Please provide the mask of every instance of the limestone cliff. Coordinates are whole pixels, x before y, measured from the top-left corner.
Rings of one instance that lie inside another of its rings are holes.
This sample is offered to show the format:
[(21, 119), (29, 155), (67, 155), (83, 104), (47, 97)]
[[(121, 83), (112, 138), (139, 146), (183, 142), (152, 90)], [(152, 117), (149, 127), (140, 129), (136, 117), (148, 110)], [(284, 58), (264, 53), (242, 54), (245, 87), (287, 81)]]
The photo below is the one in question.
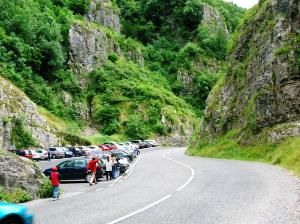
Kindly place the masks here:
[(36, 105), (21, 91), (11, 83), (0, 76), (0, 147), (7, 150), (14, 149), (14, 145), (11, 138), (11, 134), (14, 128), (13, 119), (16, 118), (22, 118), (24, 121), (24, 125), (27, 130), (32, 134), (33, 138), (37, 140), (40, 145), (44, 147), (49, 146), (57, 145), (59, 141), (55, 134), (57, 130), (50, 128), (47, 122), (39, 113)]
[[(277, 142), (283, 138), (296, 135), (300, 135), (300, 127), (299, 123), (300, 115), (300, 27), (300, 0), (266, 0), (260, 2), (258, 6), (252, 9), (240, 30), (238, 40), (229, 58), (230, 62), (229, 70), (227, 76), (218, 83), (211, 93), (207, 101), (207, 105), (201, 129), (201, 139), (213, 140), (215, 136), (219, 136), (233, 129), (240, 130), (240, 140), (245, 143), (250, 142), (255, 138), (260, 139), (257, 136), (265, 136), (269, 142)], [(248, 136), (256, 136), (252, 138)]]
[(86, 17), (87, 18), (89, 22), (93, 22), (113, 29), (115, 31), (119, 33), (120, 33), (121, 27), (118, 7), (113, 5), (113, 3), (109, 0), (94, 0), (90, 3)]

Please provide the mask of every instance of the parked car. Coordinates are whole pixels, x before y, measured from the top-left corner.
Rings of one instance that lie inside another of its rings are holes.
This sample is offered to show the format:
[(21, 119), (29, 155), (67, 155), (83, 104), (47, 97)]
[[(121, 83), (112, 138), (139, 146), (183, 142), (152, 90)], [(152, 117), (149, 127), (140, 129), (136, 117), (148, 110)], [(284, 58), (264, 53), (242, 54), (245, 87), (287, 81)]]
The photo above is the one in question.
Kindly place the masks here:
[(28, 150), (31, 152), (32, 156), (32, 160), (36, 160), (37, 161), (41, 160), (41, 154), (39, 153), (35, 150)]
[(91, 149), (85, 146), (78, 146), (77, 149), (78, 147), (81, 151), (82, 149), (82, 151), (84, 155), (84, 156), (88, 156), (88, 154)]
[(40, 154), (41, 160), (47, 160), (48, 158), (48, 151), (43, 149), (38, 149), (34, 150), (39, 154)]
[[(85, 158), (77, 158), (70, 160), (64, 161), (60, 163), (56, 166), (58, 169), (58, 171), (61, 176), (61, 180), (86, 180), (88, 183), (91, 177), (91, 173), (87, 170), (87, 165), (90, 160)], [(97, 167), (96, 178), (98, 179), (102, 177), (103, 175), (103, 170), (102, 165), (101, 167)], [(50, 176), (52, 167), (43, 171), (46, 176)]]
[(59, 147), (51, 147), (48, 149), (50, 153), (50, 157), (54, 159), (57, 158), (64, 158), (65, 156), (65, 152)]
[(114, 149), (114, 147), (108, 144), (103, 144), (99, 146), (102, 151), (109, 151)]
[(124, 149), (124, 147), (115, 142), (106, 142), (103, 144), (109, 145), (113, 147), (113, 151), (114, 150)]
[(145, 145), (144, 148), (149, 148), (153, 146), (149, 143), (150, 142), (145, 141), (143, 141), (144, 145)]
[(150, 147), (155, 147), (159, 146), (159, 143), (155, 140), (146, 140), (144, 141), (148, 143), (152, 146)]
[(84, 154), (82, 150), (76, 147), (68, 147), (69, 150), (72, 151), (75, 157), (83, 156)]
[(145, 142), (141, 141), (143, 140), (132, 140), (131, 143), (136, 144), (139, 148), (139, 149), (147, 147), (146, 146)]
[(18, 155), (32, 160), (33, 158), (33, 156), (30, 150), (17, 150), (16, 153)]
[(0, 223), (3, 224), (32, 224), (33, 222), (33, 215), (27, 212), (27, 208), (23, 206), (13, 204), (2, 202), (0, 202)]
[(112, 155), (114, 155), (118, 158), (127, 158), (130, 160), (128, 161), (133, 161), (134, 157), (133, 155), (125, 152), (121, 150), (112, 150), (110, 151)]
[(117, 156), (117, 163), (118, 161), (117, 165), (120, 170), (120, 172), (121, 174), (127, 172), (125, 171), (129, 168), (130, 164), (129, 160), (126, 158), (118, 158)]
[(58, 147), (63, 150), (65, 155), (64, 157), (66, 158), (70, 158), (74, 156), (73, 152), (67, 148), (65, 147)]

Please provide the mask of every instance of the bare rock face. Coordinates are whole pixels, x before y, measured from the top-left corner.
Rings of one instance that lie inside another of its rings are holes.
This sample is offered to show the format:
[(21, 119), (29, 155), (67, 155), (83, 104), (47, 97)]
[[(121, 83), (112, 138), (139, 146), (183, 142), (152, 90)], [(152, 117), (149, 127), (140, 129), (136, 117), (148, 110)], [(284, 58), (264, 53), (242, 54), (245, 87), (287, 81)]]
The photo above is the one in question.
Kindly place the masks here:
[(25, 128), (31, 132), (33, 137), (39, 142), (42, 147), (56, 145), (59, 141), (55, 134), (56, 130), (50, 128), (47, 122), (39, 113), (35, 104), (22, 92), (16, 87), (8, 81), (4, 79), (0, 75), (0, 148), (9, 150), (14, 148), (14, 147), (11, 141), (11, 134), (13, 127), (11, 120), (15, 117), (23, 117), (24, 121)]
[(86, 27), (80, 24), (76, 24), (72, 26), (69, 32), (70, 52), (70, 65), (73, 70), (80, 76), (79, 79), (82, 86), (85, 86), (85, 79), (84, 75), (94, 70), (103, 66), (107, 63), (109, 54), (114, 53), (120, 54), (120, 49), (118, 45), (114, 43), (112, 39), (107, 36), (106, 32), (96, 27), (92, 27), (91, 24), (86, 24)]
[(206, 4), (203, 4), (203, 14), (202, 23), (218, 26), (220, 28), (222, 28), (228, 35), (228, 30), (225, 22), (220, 13), (211, 6)]
[(119, 9), (115, 6), (113, 4), (110, 0), (92, 0), (89, 6), (88, 12), (86, 16), (89, 22), (93, 22), (113, 29), (115, 31), (119, 33), (120, 33), (121, 27), (119, 16)]
[(8, 156), (0, 155), (0, 185), (6, 189), (13, 191), (19, 188), (27, 191), (33, 198), (37, 198), (39, 195), (39, 190), (43, 180), (44, 176), (41, 169), (30, 161), (24, 158), (13, 156)]
[[(260, 7), (256, 11), (244, 25), (241, 30), (241, 34), (240, 39), (229, 58), (231, 63), (229, 71), (226, 78), (220, 81), (211, 93), (207, 101), (207, 106), (201, 130), (203, 137), (211, 139), (216, 136), (221, 135), (233, 129), (238, 129), (245, 133), (260, 134), (263, 130), (268, 129), (269, 135), (268, 140), (272, 142), (291, 136), (300, 135), (299, 131), (300, 105), (300, 31), (299, 27), (300, 5), (300, 0), (266, 0), (259, 3)], [(282, 124), (293, 124), (286, 126)], [(279, 129), (277, 125), (282, 125)]]

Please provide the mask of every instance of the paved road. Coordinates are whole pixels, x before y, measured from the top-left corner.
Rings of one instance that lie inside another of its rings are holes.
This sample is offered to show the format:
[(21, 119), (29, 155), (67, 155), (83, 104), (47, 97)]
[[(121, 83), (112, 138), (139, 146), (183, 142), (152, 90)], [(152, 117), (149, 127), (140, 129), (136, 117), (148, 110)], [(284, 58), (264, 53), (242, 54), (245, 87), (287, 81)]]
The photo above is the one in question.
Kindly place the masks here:
[(156, 223), (169, 224), (281, 224), (300, 224), (299, 180), (279, 168), (259, 163), (250, 163), (238, 161), (208, 159), (185, 156), (183, 149), (171, 148), (157, 150), (147, 153), (143, 153), (139, 160), (133, 165), (130, 173), (114, 182), (104, 182), (90, 187), (85, 184), (77, 189), (73, 188), (74, 192), (68, 192), (60, 201), (41, 200), (27, 203), (28, 207), (35, 214), (36, 224), (112, 224), (116, 223), (133, 224), (152, 224)]

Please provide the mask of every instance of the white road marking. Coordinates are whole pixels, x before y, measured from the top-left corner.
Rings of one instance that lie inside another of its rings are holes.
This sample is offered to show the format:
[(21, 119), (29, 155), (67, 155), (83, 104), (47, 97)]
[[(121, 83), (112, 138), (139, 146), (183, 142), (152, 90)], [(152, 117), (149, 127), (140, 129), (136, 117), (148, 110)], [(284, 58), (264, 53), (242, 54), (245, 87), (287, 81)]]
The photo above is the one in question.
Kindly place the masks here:
[(109, 185), (107, 186), (110, 187), (114, 186), (114, 183), (113, 183)]
[(62, 198), (66, 198), (75, 196), (84, 193), (82, 192), (72, 192), (64, 194), (60, 197)]
[(134, 212), (124, 216), (111, 222), (107, 223), (108, 224), (114, 224), (122, 221), (137, 214), (142, 212), (162, 202), (166, 200), (172, 196), (171, 194), (170, 194), (166, 196), (155, 202), (154, 202), (151, 204), (145, 207)]
[(100, 188), (96, 189), (96, 191), (99, 191), (105, 189), (103, 188)]
[[(115, 224), (120, 222), (131, 217), (148, 209), (172, 197), (172, 193), (158, 200), (143, 208), (129, 214), (110, 222), (106, 224)], [(180, 187), (176, 190), (178, 192), (185, 188), (193, 179), (195, 175), (195, 172), (193, 168), (188, 165), (172, 159), (166, 156), (169, 152), (163, 155), (164, 158), (173, 162), (181, 165), (191, 170), (191, 175), (189, 179)], [(124, 177), (124, 179), (127, 179), (129, 177)]]
[(163, 155), (164, 158), (168, 160), (181, 165), (191, 170), (191, 175), (189, 179), (181, 186), (176, 190), (177, 192), (183, 190), (193, 179), (195, 175), (195, 170), (191, 167), (188, 165), (175, 160), (170, 158), (165, 155), (169, 154), (167, 153)]

